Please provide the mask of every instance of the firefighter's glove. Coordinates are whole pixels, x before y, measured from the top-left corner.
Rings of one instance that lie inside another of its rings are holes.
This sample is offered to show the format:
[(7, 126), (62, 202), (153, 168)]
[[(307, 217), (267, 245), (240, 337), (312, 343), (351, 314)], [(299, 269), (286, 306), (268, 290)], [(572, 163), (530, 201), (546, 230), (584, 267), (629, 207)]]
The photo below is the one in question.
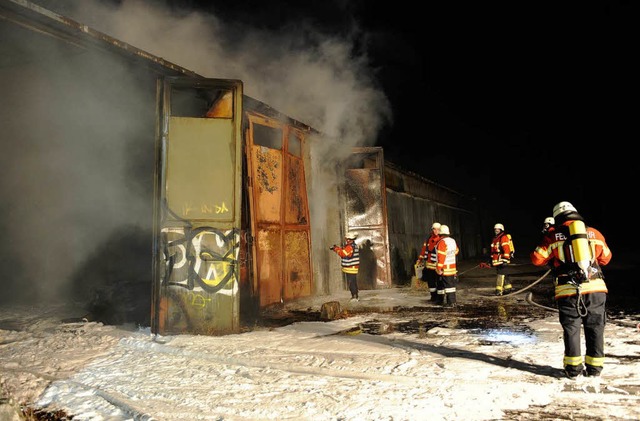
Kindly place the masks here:
[(330, 248), (331, 251), (335, 251), (335, 250), (337, 246), (338, 245), (332, 245)]
[(487, 263), (483, 262), (481, 263), (480, 263), (479, 267), (482, 268), (488, 268), (492, 267)]

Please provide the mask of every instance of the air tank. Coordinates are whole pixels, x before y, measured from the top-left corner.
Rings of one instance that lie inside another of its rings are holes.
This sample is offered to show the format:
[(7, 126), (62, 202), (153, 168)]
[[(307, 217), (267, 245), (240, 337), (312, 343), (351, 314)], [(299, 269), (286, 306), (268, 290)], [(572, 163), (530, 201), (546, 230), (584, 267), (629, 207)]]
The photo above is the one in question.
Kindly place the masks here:
[(587, 231), (585, 223), (583, 221), (575, 220), (569, 226), (569, 238), (573, 255), (573, 259), (581, 270), (587, 279), (589, 279), (589, 269), (592, 259), (591, 248), (588, 239)]

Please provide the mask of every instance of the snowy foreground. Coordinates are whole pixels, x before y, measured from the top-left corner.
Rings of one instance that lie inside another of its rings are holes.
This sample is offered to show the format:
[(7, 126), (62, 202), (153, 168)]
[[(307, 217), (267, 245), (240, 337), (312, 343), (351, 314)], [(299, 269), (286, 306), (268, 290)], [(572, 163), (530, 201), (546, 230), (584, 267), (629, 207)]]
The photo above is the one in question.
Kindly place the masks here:
[[(60, 319), (39, 314), (33, 309), (26, 309), (20, 329), (0, 330), (1, 419), (19, 419), (14, 408), (26, 403), (39, 408), (62, 409), (76, 420), (415, 420), (575, 419), (640, 420), (640, 334), (636, 320), (623, 320), (608, 324), (606, 334), (607, 363), (601, 379), (578, 378), (575, 382), (561, 377), (562, 335), (556, 314), (529, 322), (527, 332), (500, 337), (506, 331), (481, 332), (457, 328), (454, 316), (450, 328), (439, 327), (414, 333), (367, 334), (360, 327), (372, 320), (384, 323), (387, 314), (362, 314), (330, 322), (301, 322), (284, 327), (217, 337), (183, 335), (157, 338), (146, 329), (129, 329), (87, 322), (61, 324)], [(10, 315), (0, 313), (1, 321), (17, 317), (14, 309)]]

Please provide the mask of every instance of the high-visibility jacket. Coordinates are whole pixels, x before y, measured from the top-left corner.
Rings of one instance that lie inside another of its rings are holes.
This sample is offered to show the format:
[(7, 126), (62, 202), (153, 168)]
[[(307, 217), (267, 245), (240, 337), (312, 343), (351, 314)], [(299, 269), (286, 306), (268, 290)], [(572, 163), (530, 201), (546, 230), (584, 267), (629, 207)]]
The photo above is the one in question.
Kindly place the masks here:
[(530, 255), (531, 262), (537, 266), (551, 265), (555, 276), (555, 299), (581, 294), (587, 294), (595, 292), (608, 292), (600, 267), (608, 264), (611, 259), (612, 255), (603, 235), (596, 229), (592, 227), (587, 227), (587, 236), (593, 258), (589, 270), (591, 275), (587, 282), (577, 282), (573, 273), (575, 269), (571, 264), (570, 248), (564, 245), (569, 236), (569, 225), (573, 220), (568, 220), (545, 235), (539, 244)]
[(431, 270), (435, 270), (437, 262), (437, 256), (436, 245), (441, 238), (441, 236), (437, 234), (432, 233), (424, 242), (421, 250), (419, 258), (425, 262), (425, 268)]
[(491, 262), (492, 266), (497, 266), (502, 264), (506, 264), (510, 263), (510, 260), (514, 251), (513, 246), (511, 235), (504, 232), (501, 232), (493, 238), (491, 245)]
[(350, 242), (345, 245), (341, 247), (339, 246), (334, 247), (333, 250), (336, 253), (341, 257), (342, 272), (347, 273), (353, 274), (357, 274), (359, 269), (359, 248), (355, 242)]
[(443, 235), (436, 246), (437, 254), (437, 265), (436, 267), (438, 272), (445, 276), (457, 275), (457, 266), (456, 257), (459, 252), (459, 249), (455, 240), (449, 236)]

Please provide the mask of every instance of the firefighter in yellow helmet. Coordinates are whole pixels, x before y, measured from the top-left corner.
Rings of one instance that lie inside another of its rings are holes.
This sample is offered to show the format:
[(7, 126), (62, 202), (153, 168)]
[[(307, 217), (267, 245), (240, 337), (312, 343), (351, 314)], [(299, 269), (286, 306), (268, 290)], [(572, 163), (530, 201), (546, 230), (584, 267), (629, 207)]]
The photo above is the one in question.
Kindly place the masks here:
[(497, 276), (496, 283), (495, 294), (500, 296), (511, 292), (512, 286), (506, 271), (507, 266), (510, 262), (514, 252), (513, 242), (510, 234), (506, 234), (503, 223), (496, 223), (494, 226), (494, 237), (492, 241), (490, 250), (491, 256), (491, 266), (495, 268)]
[[(553, 215), (556, 224), (555, 229), (546, 234), (530, 256), (532, 263), (537, 266), (551, 265), (554, 274), (555, 296), (559, 313), (559, 320), (563, 330), (564, 352), (563, 365), (566, 376), (573, 380), (581, 374), (588, 376), (599, 376), (602, 371), (605, 357), (604, 348), (604, 335), (606, 316), (606, 299), (608, 291), (601, 268), (610, 262), (612, 255), (603, 235), (595, 228), (586, 226), (582, 217), (570, 202), (560, 202), (553, 207)], [(581, 350), (581, 327), (584, 330), (586, 353), (583, 361)], [(583, 362), (587, 369), (583, 373)]]
[(440, 239), (439, 231), (441, 227), (441, 223), (435, 222), (431, 226), (431, 230), (427, 238), (424, 240), (417, 264), (423, 263), (424, 267), (421, 280), (427, 282), (430, 294), (430, 301), (437, 302), (439, 299), (437, 291), (437, 283), (438, 275), (436, 274), (437, 256), (436, 245)]

